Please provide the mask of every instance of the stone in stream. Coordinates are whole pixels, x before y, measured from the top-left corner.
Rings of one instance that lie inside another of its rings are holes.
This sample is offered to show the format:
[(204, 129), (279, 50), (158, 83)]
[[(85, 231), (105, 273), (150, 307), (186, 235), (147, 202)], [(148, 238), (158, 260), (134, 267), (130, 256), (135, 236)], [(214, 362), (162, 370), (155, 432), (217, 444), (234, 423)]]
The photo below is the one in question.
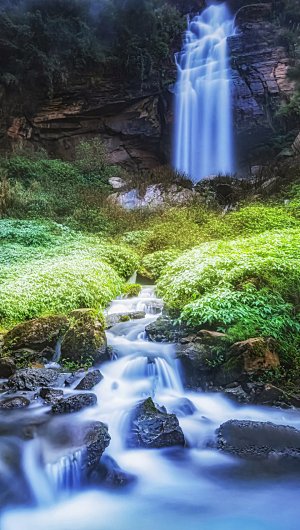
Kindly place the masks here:
[(103, 362), (109, 360), (109, 356), (107, 352), (107, 345), (105, 333), (105, 324), (103, 316), (93, 309), (80, 309), (73, 311), (70, 315), (70, 326), (63, 338), (61, 346), (61, 360), (71, 360), (82, 364), (86, 362), (93, 364), (97, 362)]
[(63, 396), (64, 392), (62, 391), (64, 390), (51, 388), (46, 387), (42, 387), (40, 390), (39, 394), (42, 399), (48, 404), (54, 404), (58, 402)]
[(100, 383), (103, 378), (103, 376), (100, 371), (101, 370), (95, 370), (88, 372), (78, 384), (75, 388), (75, 390), (91, 390), (95, 386)]
[(27, 407), (30, 405), (30, 400), (23, 396), (13, 396), (15, 397), (11, 397), (1, 400), (0, 403), (0, 409), (3, 410), (7, 410), (18, 409), (22, 408)]
[(300, 471), (300, 431), (290, 426), (278, 425), (268, 422), (230, 420), (221, 425), (217, 430), (217, 447), (220, 451), (228, 453), (249, 461), (263, 462), (271, 468), (281, 471)]
[(176, 446), (185, 446), (185, 441), (183, 433), (175, 414), (168, 414), (164, 408), (159, 408), (154, 404), (153, 399), (149, 398), (136, 406), (130, 418), (126, 440), (127, 447), (134, 447), (157, 448)]
[(145, 318), (146, 314), (144, 311), (135, 311), (133, 312), (113, 313), (106, 316), (106, 328), (109, 329), (114, 326), (120, 323), (129, 321), (130, 320), (136, 320)]
[(14, 390), (35, 390), (40, 387), (63, 386), (66, 376), (62, 374), (58, 371), (53, 369), (39, 368), (27, 368), (25, 369), (17, 370), (15, 374), (10, 377), (8, 381), (8, 387)]
[(174, 342), (178, 342), (183, 335), (184, 337), (184, 331), (180, 329), (179, 325), (175, 325), (173, 321), (166, 315), (162, 315), (153, 322), (147, 325), (145, 329), (146, 335), (149, 340), (155, 342), (168, 343)]
[(61, 414), (72, 413), (77, 412), (87, 407), (93, 406), (97, 404), (97, 395), (90, 393), (79, 393), (70, 396), (64, 399), (59, 400), (52, 406), (51, 413), (54, 414)]

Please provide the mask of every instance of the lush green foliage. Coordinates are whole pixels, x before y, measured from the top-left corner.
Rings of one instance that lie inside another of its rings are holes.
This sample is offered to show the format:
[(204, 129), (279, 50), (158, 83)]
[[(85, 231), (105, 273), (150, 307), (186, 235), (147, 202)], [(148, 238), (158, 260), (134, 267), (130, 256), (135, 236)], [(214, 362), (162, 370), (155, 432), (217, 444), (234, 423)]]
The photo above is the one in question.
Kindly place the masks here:
[(181, 252), (180, 250), (172, 249), (168, 249), (163, 251), (157, 251), (151, 254), (148, 254), (143, 257), (139, 271), (141, 275), (146, 277), (152, 280), (157, 280), (160, 276), (167, 265), (178, 257)]
[(139, 284), (128, 283), (124, 285), (123, 290), (123, 294), (126, 298), (137, 297), (141, 291), (142, 286)]
[(11, 220), (0, 220), (0, 237), (2, 241), (0, 259), (0, 325), (6, 327), (16, 322), (45, 314), (58, 313), (66, 313), (79, 307), (105, 307), (112, 298), (121, 293), (124, 279), (129, 277), (138, 266), (138, 258), (130, 248), (109, 243), (94, 236), (87, 236), (53, 223)]
[(165, 299), (169, 307), (181, 312), (181, 319), (191, 326), (196, 328), (207, 326), (227, 332), (233, 340), (241, 340), (254, 336), (270, 336), (277, 340), (283, 355), (290, 359), (298, 351), (300, 324), (299, 306), (300, 296), (300, 229), (287, 229), (286, 230), (266, 232), (249, 238), (230, 241), (217, 241), (203, 244), (180, 256), (174, 263), (167, 266), (158, 283), (158, 291)]

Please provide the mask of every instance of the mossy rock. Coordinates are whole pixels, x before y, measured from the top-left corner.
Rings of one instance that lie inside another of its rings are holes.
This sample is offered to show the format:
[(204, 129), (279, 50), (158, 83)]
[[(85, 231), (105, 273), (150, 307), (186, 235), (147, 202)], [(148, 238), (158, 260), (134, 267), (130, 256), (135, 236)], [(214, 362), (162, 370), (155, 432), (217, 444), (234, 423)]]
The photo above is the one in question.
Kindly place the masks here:
[(220, 385), (226, 385), (236, 381), (242, 382), (254, 377), (257, 378), (267, 370), (279, 368), (280, 364), (278, 354), (274, 351), (275, 343), (270, 339), (265, 339), (261, 337), (255, 337), (233, 344), (228, 353), (227, 359), (223, 365), (219, 367), (215, 380), (215, 384)]
[(24, 351), (41, 352), (46, 348), (54, 348), (58, 340), (66, 331), (69, 325), (69, 321), (67, 317), (60, 315), (42, 317), (24, 322), (14, 327), (3, 336), (3, 354), (9, 353), (13, 358), (16, 352)]
[(123, 291), (124, 298), (129, 298), (136, 297), (140, 294), (142, 287), (140, 284), (125, 284)]
[(70, 321), (70, 326), (63, 338), (61, 346), (61, 359), (62, 363), (65, 361), (69, 362), (71, 361), (83, 366), (90, 366), (98, 362), (109, 360), (105, 331), (105, 323), (103, 315), (93, 309), (79, 309), (74, 311), (69, 315)]

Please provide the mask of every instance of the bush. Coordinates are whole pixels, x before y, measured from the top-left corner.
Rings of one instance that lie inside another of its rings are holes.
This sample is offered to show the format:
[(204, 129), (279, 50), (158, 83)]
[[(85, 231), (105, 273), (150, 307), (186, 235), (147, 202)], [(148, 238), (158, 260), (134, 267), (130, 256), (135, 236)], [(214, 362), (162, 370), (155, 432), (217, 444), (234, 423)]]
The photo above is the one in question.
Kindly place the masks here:
[(140, 284), (125, 284), (123, 288), (123, 294), (125, 297), (126, 298), (136, 297), (140, 294), (142, 287)]
[(287, 299), (296, 300), (300, 297), (300, 269), (299, 265), (300, 233), (299, 229), (266, 232), (246, 239), (239, 239), (231, 241), (215, 241), (203, 244), (183, 254), (172, 264), (168, 265), (158, 284), (158, 288), (168, 305), (175, 309), (181, 309), (188, 303), (219, 287), (235, 288), (239, 289), (249, 282), (258, 288), (267, 287), (276, 291)]
[(132, 250), (124, 245), (115, 245), (95, 236), (88, 236), (52, 222), (6, 220), (0, 220), (0, 241), (2, 241), (2, 251), (0, 257), (0, 322), (3, 327), (25, 319), (57, 312), (64, 312), (84, 306), (95, 307), (104, 307), (112, 298), (121, 293), (124, 280), (131, 276), (138, 266), (140, 260)]
[(109, 164), (106, 148), (100, 138), (94, 138), (79, 143), (75, 150), (75, 165), (79, 171), (85, 178), (87, 182), (99, 185), (103, 187), (103, 185), (107, 185), (110, 177), (117, 176), (119, 173), (119, 167)]
[(216, 289), (204, 295), (200, 299), (185, 306), (180, 318), (191, 327), (211, 327), (227, 334), (232, 341), (236, 341), (258, 336), (272, 337), (278, 341), (287, 341), (287, 333), (292, 338), (300, 332), (300, 321), (295, 317), (293, 305), (284, 301), (280, 295), (267, 289), (258, 290), (252, 285), (247, 285), (240, 291), (229, 289)]
[(143, 257), (139, 271), (141, 275), (148, 278), (152, 280), (157, 280), (160, 276), (167, 265), (178, 257), (181, 252), (180, 250), (172, 249), (168, 249), (163, 251), (157, 251), (151, 254), (149, 254)]
[(103, 308), (114, 298), (122, 292), (122, 281), (113, 268), (105, 263), (92, 258), (68, 256), (42, 260), (37, 260), (14, 269), (9, 277), (1, 283), (0, 300), (0, 322), (3, 327), (10, 326), (20, 321), (55, 313), (64, 314), (74, 309), (84, 307)]

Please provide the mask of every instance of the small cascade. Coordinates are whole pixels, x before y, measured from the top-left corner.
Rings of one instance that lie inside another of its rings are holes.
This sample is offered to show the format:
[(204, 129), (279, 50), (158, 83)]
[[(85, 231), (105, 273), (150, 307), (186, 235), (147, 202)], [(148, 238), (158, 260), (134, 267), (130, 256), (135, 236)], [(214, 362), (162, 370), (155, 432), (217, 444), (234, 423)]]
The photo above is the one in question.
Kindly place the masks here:
[(53, 463), (48, 463), (46, 466), (46, 473), (54, 490), (57, 494), (68, 493), (74, 490), (79, 490), (82, 482), (82, 463), (83, 455), (82, 451), (79, 450), (71, 454), (63, 456)]
[[(248, 530), (298, 530), (298, 483), (282, 484), (276, 479), (275, 486), (260, 480), (256, 482), (252, 470), (250, 485), (244, 475), (239, 480), (239, 461), (210, 448), (210, 443), (218, 426), (229, 419), (251, 419), (300, 426), (299, 414), (293, 411), (236, 406), (231, 400), (227, 400), (220, 394), (189, 392), (183, 389), (174, 344), (155, 343), (145, 340), (141, 335), (143, 328), (157, 317), (148, 314), (147, 318), (118, 324), (107, 333), (108, 343), (117, 351), (115, 360), (101, 365), (103, 379), (93, 390), (98, 396), (98, 407), (88, 407), (78, 414), (76, 421), (102, 421), (108, 425), (111, 441), (105, 453), (115, 459), (122, 469), (138, 478), (136, 486), (119, 490), (118, 494), (105, 488), (83, 484), (81, 471), (84, 466), (84, 453), (79, 451), (57, 458), (57, 446), (47, 445), (44, 449), (37, 439), (26, 442), (16, 442), (16, 453), (12, 450), (12, 438), (1, 447), (4, 457), (0, 470), (7, 482), (11, 480), (15, 489), (23, 488), (14, 480), (14, 470), (10, 475), (9, 464), (19, 459), (8, 455), (24, 454), (21, 463), (25, 481), (30, 487), (36, 506), (32, 508), (8, 510), (1, 519), (1, 530), (55, 530), (59, 529), (88, 530), (163, 530), (170, 526), (174, 530), (190, 529), (217, 530), (238, 530), (242, 527)], [(130, 415), (136, 404), (150, 396), (159, 407), (177, 415), (187, 443), (187, 448), (173, 451), (141, 449), (128, 449), (124, 446)], [(134, 299), (126, 302), (129, 312), (138, 302)], [(124, 302), (118, 300), (112, 303), (111, 309)], [(284, 509), (286, 518), (278, 525)], [(49, 462), (49, 456), (53, 462), (44, 466), (43, 461)], [(231, 518), (237, 512), (237, 518)]]
[(37, 439), (35, 439), (26, 443), (24, 449), (23, 454), (22, 465), (27, 481), (32, 493), (33, 498), (38, 506), (51, 505), (55, 498), (53, 490), (45, 472), (44, 474), (40, 445)]
[(188, 22), (188, 26), (185, 36), (182, 51), (176, 54), (177, 80), (175, 87), (175, 112), (173, 165), (179, 171), (187, 175), (196, 183), (203, 178), (214, 175), (230, 173), (234, 172), (233, 153), (233, 140), (231, 92), (231, 76), (227, 43), (227, 38), (234, 32), (234, 23), (231, 15), (225, 4), (212, 5)]

